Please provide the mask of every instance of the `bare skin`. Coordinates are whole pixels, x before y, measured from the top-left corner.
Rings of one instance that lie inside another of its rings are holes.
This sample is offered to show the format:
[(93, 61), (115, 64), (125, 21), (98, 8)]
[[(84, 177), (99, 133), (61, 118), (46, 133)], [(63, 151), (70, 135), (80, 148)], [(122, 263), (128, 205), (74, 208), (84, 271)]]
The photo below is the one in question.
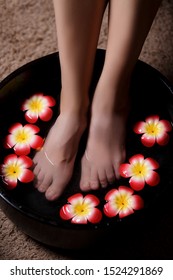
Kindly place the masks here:
[(102, 73), (95, 92), (92, 107), (92, 115), (88, 140), (86, 150), (82, 160), (82, 174), (80, 184), (81, 190), (85, 191), (98, 189), (100, 186), (105, 187), (119, 178), (119, 166), (125, 159), (126, 152), (125, 149), (126, 123), (128, 112), (128, 104), (129, 106), (128, 96), (129, 84), (132, 72), (139, 55), (157, 9), (160, 1), (152, 1), (124, 0), (110, 1), (109, 20), (109, 28), (108, 41), (105, 61)]
[(61, 69), (62, 89), (61, 96), (60, 115), (51, 129), (45, 142), (43, 149), (36, 154), (33, 160), (35, 165), (34, 172), (36, 179), (35, 187), (41, 192), (45, 192), (46, 199), (53, 201), (59, 197), (70, 180), (73, 172), (74, 163), (78, 149), (78, 145), (82, 134), (86, 127), (87, 123), (87, 112), (89, 104), (88, 94), (93, 68), (99, 33), (103, 15), (106, 5), (106, 0), (92, 0), (79, 1), (77, 0), (54, 0), (55, 13), (56, 17), (57, 33)]
[[(109, 17), (109, 28), (108, 41), (105, 61), (102, 73), (95, 91), (91, 111), (91, 119), (86, 150), (82, 160), (82, 172), (80, 184), (81, 190), (86, 191), (93, 189), (98, 189), (100, 186), (105, 187), (119, 177), (119, 165), (124, 161), (126, 152), (124, 144), (125, 140), (126, 122), (128, 114), (128, 96), (129, 84), (132, 72), (154, 17), (159, 6), (160, 0), (110, 0)], [(41, 192), (45, 192), (47, 200), (54, 200), (60, 196), (71, 178), (79, 142), (82, 134), (87, 124), (87, 112), (89, 104), (88, 92), (92, 74), (95, 54), (103, 15), (107, 2), (106, 0), (87, 0), (83, 1), (73, 0), (54, 0), (57, 28), (57, 33), (62, 77), (61, 112), (59, 117), (50, 131), (44, 145), (43, 150), (36, 154), (34, 158), (35, 167), (34, 172), (37, 180), (36, 187)]]
[[(72, 175), (73, 167), (80, 138), (86, 126), (86, 121), (84, 117), (83, 121), (75, 116), (71, 117), (67, 114), (61, 114), (51, 129), (45, 142), (43, 150), (37, 153), (34, 159), (35, 167), (34, 171), (37, 175), (37, 181), (35, 186), (41, 192), (45, 192), (47, 199), (52, 200), (56, 199), (61, 194), (65, 187), (68, 183)], [(62, 133), (57, 133), (58, 130)], [(57, 189), (57, 183), (59, 187)]]

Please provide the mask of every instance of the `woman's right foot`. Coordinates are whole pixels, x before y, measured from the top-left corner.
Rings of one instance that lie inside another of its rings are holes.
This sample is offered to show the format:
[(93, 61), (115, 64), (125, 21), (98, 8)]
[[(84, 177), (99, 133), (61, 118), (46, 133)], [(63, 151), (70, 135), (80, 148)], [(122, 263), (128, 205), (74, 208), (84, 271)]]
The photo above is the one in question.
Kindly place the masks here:
[(41, 192), (45, 192), (46, 198), (51, 201), (57, 199), (62, 193), (69, 182), (72, 176), (74, 164), (76, 156), (78, 149), (78, 145), (81, 137), (86, 127), (86, 116), (81, 115), (74, 113), (70, 113), (69, 112), (60, 114), (55, 123), (50, 130), (47, 137), (42, 150), (38, 151), (35, 156), (33, 160), (35, 166), (34, 168), (34, 172), (36, 179), (36, 183), (35, 187)]

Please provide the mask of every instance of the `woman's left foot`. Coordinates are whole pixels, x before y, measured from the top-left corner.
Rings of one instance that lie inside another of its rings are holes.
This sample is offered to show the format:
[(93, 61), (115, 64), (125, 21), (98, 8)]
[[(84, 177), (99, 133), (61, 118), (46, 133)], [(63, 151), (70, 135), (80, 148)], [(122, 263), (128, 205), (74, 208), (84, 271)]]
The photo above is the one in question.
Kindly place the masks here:
[(128, 102), (124, 102), (124, 106), (116, 108), (116, 105), (114, 110), (109, 110), (111, 106), (107, 105), (106, 97), (99, 95), (95, 95), (92, 110), (92, 114), (90, 127), (87, 145), (85, 153), (82, 159), (82, 172), (81, 176), (80, 187), (82, 191), (96, 190), (100, 187), (107, 187), (108, 183), (112, 183), (119, 178), (119, 167), (121, 163), (125, 160), (126, 153), (125, 148), (126, 124), (127, 117), (128, 113)]

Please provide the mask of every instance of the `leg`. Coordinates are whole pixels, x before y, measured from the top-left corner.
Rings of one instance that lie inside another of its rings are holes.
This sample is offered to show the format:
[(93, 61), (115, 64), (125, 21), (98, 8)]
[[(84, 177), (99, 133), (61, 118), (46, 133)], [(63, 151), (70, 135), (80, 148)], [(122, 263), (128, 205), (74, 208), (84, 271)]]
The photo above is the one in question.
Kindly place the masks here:
[(60, 115), (51, 129), (45, 142), (43, 150), (37, 153), (33, 160), (35, 165), (34, 172), (37, 179), (36, 188), (41, 192), (45, 192), (47, 200), (53, 200), (60, 196), (72, 175), (74, 163), (80, 139), (83, 132), (86, 126), (87, 121), (86, 116), (88, 105), (88, 90), (90, 83), (99, 33), (103, 15), (106, 4), (106, 0), (87, 0), (83, 1), (73, 0), (54, 0), (55, 14), (56, 18), (57, 32), (61, 68), (62, 80), (61, 103), (60, 108)]
[(81, 190), (97, 189), (100, 184), (104, 187), (119, 177), (119, 165), (125, 158), (125, 150), (124, 146), (126, 121), (128, 113), (128, 90), (131, 74), (139, 55), (144, 42), (161, 1), (159, 0), (111, 0), (109, 14), (109, 28), (108, 41), (105, 61), (102, 73), (96, 89), (92, 106), (92, 115), (88, 141), (85, 155), (82, 160), (82, 175), (80, 184)]

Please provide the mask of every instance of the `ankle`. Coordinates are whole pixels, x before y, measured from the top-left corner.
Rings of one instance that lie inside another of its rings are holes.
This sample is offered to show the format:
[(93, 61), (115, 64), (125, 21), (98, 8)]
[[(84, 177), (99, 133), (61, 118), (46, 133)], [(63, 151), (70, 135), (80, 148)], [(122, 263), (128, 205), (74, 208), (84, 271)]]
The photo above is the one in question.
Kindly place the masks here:
[(84, 112), (80, 112), (71, 108), (68, 109), (70, 110), (62, 110), (60, 113), (60, 114), (55, 123), (55, 125), (59, 123), (59, 122), (63, 124), (65, 126), (63, 127), (68, 127), (70, 125), (73, 130), (75, 131), (79, 131), (83, 132), (85, 129), (87, 125), (87, 116)]
[(101, 116), (102, 115), (112, 116), (112, 115), (116, 114), (118, 115), (125, 114), (125, 112), (129, 110), (129, 84), (123, 84), (112, 87), (110, 83), (109, 85), (105, 84), (106, 85), (98, 85), (97, 89), (96, 90), (92, 106), (92, 115), (96, 114)]
[(63, 89), (61, 93), (60, 110), (61, 112), (65, 113), (70, 112), (68, 113), (73, 113), (80, 116), (85, 115), (87, 114), (89, 105), (89, 101), (88, 92), (80, 91), (79, 90), (73, 91), (75, 90), (68, 91), (68, 95), (67, 92), (64, 90)]

